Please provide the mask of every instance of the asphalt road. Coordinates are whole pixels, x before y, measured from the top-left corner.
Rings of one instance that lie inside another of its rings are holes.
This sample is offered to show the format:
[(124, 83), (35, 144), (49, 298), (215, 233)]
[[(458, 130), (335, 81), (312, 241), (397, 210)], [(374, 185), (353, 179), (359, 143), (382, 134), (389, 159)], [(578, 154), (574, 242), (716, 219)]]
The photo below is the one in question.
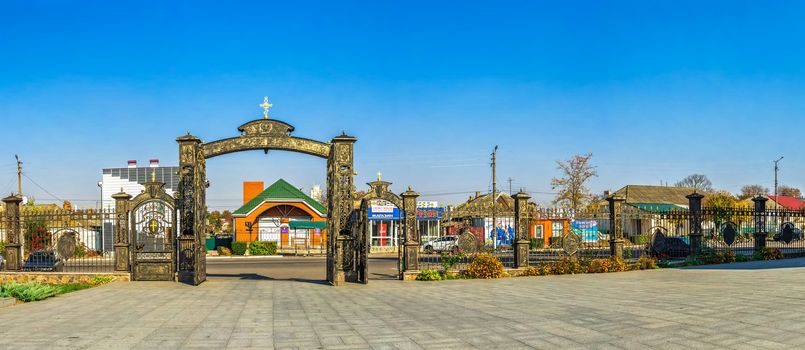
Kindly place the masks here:
[[(270, 258), (220, 258), (207, 260), (207, 275), (209, 280), (225, 280), (236, 279), (259, 280), (277, 280), (306, 281), (313, 282), (326, 280), (326, 257), (272, 257)], [(382, 280), (397, 279), (397, 256), (369, 257), (369, 272), (370, 280)]]

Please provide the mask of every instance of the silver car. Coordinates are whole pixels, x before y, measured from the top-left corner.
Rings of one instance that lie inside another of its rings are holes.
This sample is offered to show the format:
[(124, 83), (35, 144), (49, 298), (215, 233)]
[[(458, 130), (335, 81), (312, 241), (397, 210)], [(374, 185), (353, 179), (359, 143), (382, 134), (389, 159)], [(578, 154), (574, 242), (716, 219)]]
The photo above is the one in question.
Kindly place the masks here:
[(424, 252), (428, 254), (438, 252), (454, 252), (456, 253), (460, 250), (457, 244), (458, 236), (452, 235), (444, 236), (431, 241), (426, 242), (423, 244), (424, 248)]

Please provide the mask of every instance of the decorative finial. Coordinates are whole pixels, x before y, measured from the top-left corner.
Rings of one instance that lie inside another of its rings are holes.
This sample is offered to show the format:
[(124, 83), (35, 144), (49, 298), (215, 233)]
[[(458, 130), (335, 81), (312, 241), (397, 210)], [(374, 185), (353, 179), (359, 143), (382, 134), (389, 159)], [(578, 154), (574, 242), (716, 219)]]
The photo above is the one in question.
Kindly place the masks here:
[(382, 174), (379, 170), (377, 173), (377, 181), (382, 181)]
[(151, 182), (154, 183), (156, 182), (156, 172), (157, 171), (153, 170), (151, 176)]
[(268, 119), (268, 115), (269, 109), (274, 105), (270, 103), (269, 104), (269, 100), (267, 96), (265, 96), (264, 99), (263, 103), (258, 106), (262, 107), (264, 110), (264, 119)]

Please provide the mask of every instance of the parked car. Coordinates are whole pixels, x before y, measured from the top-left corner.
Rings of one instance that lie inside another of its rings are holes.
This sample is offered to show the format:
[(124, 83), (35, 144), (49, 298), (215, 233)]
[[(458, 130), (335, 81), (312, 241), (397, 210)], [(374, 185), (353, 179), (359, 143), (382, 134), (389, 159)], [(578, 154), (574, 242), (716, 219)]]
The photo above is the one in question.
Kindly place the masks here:
[[(792, 234), (792, 241), (802, 240), (804, 238), (802, 229), (794, 228)], [(773, 235), (773, 240), (779, 242), (784, 241), (783, 239), (783, 235), (782, 231), (779, 231)]]
[(431, 241), (426, 242), (423, 244), (425, 253), (444, 252), (458, 252), (459, 248), (457, 244), (458, 240), (458, 236), (454, 235), (444, 236)]

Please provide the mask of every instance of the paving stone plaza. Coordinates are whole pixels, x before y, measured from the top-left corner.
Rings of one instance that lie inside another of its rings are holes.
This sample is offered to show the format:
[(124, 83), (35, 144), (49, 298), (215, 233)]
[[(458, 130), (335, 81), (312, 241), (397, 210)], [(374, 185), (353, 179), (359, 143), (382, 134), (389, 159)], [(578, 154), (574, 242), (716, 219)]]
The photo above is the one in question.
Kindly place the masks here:
[(80, 348), (85, 349), (262, 348), (295, 349), (447, 349), (489, 348), (670, 349), (728, 348), (733, 349), (796, 349), (805, 347), (805, 258), (770, 262), (755, 262), (684, 269), (669, 269), (603, 274), (430, 282), (406, 282), (374, 279), (368, 286), (350, 285), (338, 288), (308, 280), (273, 280), (246, 275), (242, 278), (215, 278), (197, 287), (168, 282), (115, 283), (42, 301), (0, 309), (0, 349)]

